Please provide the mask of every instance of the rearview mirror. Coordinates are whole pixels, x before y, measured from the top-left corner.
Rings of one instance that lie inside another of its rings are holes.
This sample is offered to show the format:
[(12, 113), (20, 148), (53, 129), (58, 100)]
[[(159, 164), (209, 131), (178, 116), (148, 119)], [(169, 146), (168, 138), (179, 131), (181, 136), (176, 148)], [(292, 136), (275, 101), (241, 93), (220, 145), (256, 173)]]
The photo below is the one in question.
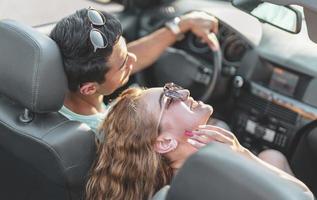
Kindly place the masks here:
[(102, 4), (107, 4), (112, 0), (89, 0), (91, 1)]
[(300, 32), (302, 23), (302, 16), (300, 11), (290, 6), (286, 6), (273, 4), (268, 2), (264, 2), (260, 0), (232, 0), (232, 4), (236, 7), (252, 15), (257, 18), (262, 22), (268, 23), (274, 26), (284, 30), (292, 33), (296, 33)]

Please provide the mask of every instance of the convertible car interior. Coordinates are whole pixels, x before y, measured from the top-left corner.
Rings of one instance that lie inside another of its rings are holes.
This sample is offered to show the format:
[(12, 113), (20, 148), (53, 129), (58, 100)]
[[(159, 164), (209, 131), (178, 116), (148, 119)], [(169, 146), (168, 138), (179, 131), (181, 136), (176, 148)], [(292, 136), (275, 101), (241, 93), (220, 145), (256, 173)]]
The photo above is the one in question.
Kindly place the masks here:
[[(317, 35), (310, 22), (317, 12), (317, 1), (310, 4), (304, 0), (298, 0), (298, 5), (304, 6), (304, 12), (297, 10), (301, 26), (299, 33), (292, 33), (259, 19), (235, 6), (228, 0), (117, 0), (110, 3), (122, 5), (122, 10), (112, 12), (121, 22), (126, 40), (131, 41), (146, 35), (164, 26), (165, 22), (175, 17), (191, 11), (203, 11), (215, 16), (219, 21), (219, 31), (217, 35), (221, 48), (221, 53), (214, 53), (198, 38), (189, 32), (185, 38), (166, 50), (162, 56), (151, 67), (132, 76), (130, 82), (146, 87), (159, 86), (172, 81), (190, 90), (193, 97), (200, 99), (214, 106), (214, 117), (224, 120), (243, 146), (256, 154), (266, 149), (276, 149), (285, 154), (296, 177), (305, 183), (316, 196), (317, 192), (317, 49)], [(75, 121), (70, 121), (57, 112), (62, 106), (67, 84), (58, 47), (48, 36), (55, 23), (40, 25), (33, 28), (18, 21), (5, 19), (0, 21), (0, 112), (0, 199), (60, 200), (83, 199), (84, 187), (91, 164), (94, 160), (96, 147), (94, 135), (86, 125)], [(170, 185), (163, 188), (153, 197), (154, 200), (225, 199), (257, 199), (306, 200), (305, 194), (264, 168), (240, 157), (235, 158), (220, 145), (212, 144), (203, 149), (189, 159)], [(284, 1), (275, 1), (281, 5), (289, 5)], [(99, 2), (107, 10), (107, 4)], [(223, 152), (221, 156), (215, 152)]]

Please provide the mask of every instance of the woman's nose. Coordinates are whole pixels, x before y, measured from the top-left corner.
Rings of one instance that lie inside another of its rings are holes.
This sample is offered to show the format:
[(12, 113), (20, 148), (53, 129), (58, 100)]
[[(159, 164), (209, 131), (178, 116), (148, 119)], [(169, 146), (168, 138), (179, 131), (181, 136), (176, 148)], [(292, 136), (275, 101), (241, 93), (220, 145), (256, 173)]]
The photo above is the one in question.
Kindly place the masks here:
[(185, 96), (186, 96), (186, 100), (190, 95), (190, 91), (186, 89), (181, 89), (183, 90), (178, 91)]

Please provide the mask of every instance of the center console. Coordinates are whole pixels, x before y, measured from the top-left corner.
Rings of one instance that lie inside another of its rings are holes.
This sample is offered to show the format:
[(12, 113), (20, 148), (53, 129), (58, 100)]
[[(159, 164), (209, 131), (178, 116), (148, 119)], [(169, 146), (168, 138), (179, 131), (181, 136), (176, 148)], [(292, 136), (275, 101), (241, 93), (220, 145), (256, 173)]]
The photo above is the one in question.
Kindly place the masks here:
[[(257, 153), (267, 148), (272, 148), (277, 149), (286, 153), (290, 145), (296, 131), (300, 126), (298, 118), (298, 114), (279, 105), (267, 99), (262, 98), (260, 94), (254, 93), (254, 88), (248, 88), (241, 92), (239, 96), (236, 100), (236, 109), (233, 118), (233, 128), (242, 145), (250, 149), (255, 153)], [(259, 91), (261, 92), (262, 87)]]
[(309, 79), (307, 77), (288, 71), (269, 63), (268, 65), (261, 69), (261, 73), (255, 73), (248, 82), (244, 83), (242, 88), (236, 88), (234, 102), (235, 106), (231, 122), (232, 127), (241, 144), (256, 154), (265, 149), (270, 148), (276, 149), (286, 154), (289, 154), (296, 140), (297, 134), (299, 129), (309, 122), (317, 118), (317, 108), (306, 104), (301, 101), (303, 95)]

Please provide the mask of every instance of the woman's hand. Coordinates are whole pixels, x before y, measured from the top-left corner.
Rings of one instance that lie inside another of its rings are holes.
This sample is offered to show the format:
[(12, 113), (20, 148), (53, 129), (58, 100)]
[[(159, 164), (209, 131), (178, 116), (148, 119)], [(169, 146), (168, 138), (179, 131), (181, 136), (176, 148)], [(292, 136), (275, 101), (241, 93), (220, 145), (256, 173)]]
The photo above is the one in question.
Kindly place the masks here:
[(194, 131), (192, 131), (193, 136), (192, 136), (188, 139), (188, 143), (192, 145), (197, 148), (200, 148), (211, 142), (218, 142), (223, 143), (229, 145), (232, 149), (236, 151), (242, 152), (246, 149), (242, 146), (241, 146), (234, 134), (222, 128), (216, 126), (208, 125), (201, 125), (198, 130)]

